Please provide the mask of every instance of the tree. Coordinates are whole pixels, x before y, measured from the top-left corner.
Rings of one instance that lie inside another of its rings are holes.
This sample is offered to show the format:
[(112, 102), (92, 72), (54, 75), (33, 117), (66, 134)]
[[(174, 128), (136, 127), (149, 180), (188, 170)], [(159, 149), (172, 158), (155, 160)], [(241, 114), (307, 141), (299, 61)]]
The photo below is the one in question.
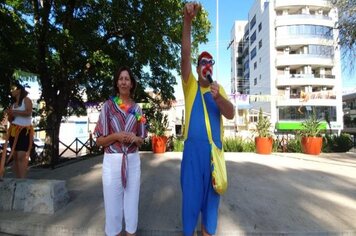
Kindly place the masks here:
[[(124, 65), (130, 66), (135, 74), (140, 85), (136, 100), (144, 100), (149, 98), (143, 89), (150, 87), (155, 91), (164, 102), (174, 98), (173, 87), (176, 83), (173, 71), (178, 71), (182, 21), (181, 16), (183, 0), (132, 0), (94, 1), (90, 0), (78, 1), (73, 0), (65, 1), (41, 0), (24, 1), (14, 0), (0, 3), (2, 7), (13, 10), (29, 27), (22, 31), (31, 38), (25, 43), (30, 45), (33, 50), (33, 60), (29, 60), (24, 67), (38, 76), (38, 80), (42, 93), (41, 98), (46, 104), (41, 112), (43, 119), (41, 125), (46, 129), (53, 129), (55, 136), (47, 133), (46, 145), (53, 145), (54, 152), (58, 153), (58, 137), (60, 125), (62, 118), (74, 114), (80, 115), (85, 113), (85, 102), (82, 96), (86, 93), (88, 102), (102, 102), (112, 93), (112, 76), (117, 66)], [(207, 15), (204, 11), (196, 21), (193, 34), (194, 46), (207, 41), (207, 35), (211, 26), (207, 19)], [(48, 150), (45, 146), (45, 155)]]
[[(1, 107), (6, 109), (11, 103), (9, 95), (10, 93), (10, 85), (13, 79), (13, 75), (19, 71), (26, 70), (32, 70), (28, 66), (27, 62), (32, 60), (32, 56), (34, 52), (33, 48), (31, 45), (27, 31), (29, 27), (26, 21), (22, 19), (20, 15), (10, 6), (0, 3), (0, 41), (0, 101)], [(3, 110), (0, 108), (0, 122), (3, 117)]]
[(355, 28), (356, 22), (356, 1), (342, 0), (331, 0), (331, 4), (338, 9), (339, 17), (338, 23), (336, 27), (339, 31), (339, 45), (341, 46), (342, 54), (342, 58), (349, 58), (349, 65), (352, 71), (355, 65), (356, 51), (356, 26)]

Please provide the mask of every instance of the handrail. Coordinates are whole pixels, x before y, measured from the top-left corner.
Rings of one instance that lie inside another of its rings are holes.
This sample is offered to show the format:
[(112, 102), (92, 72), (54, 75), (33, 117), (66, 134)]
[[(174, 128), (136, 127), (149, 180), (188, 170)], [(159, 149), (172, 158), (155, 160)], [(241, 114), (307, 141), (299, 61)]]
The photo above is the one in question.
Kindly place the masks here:
[[(63, 141), (59, 140), (59, 144), (63, 145), (66, 148), (63, 150), (59, 150), (60, 153), (56, 155), (53, 151), (53, 147), (48, 147), (50, 148), (49, 152), (53, 154), (52, 155), (50, 166), (51, 165), (53, 169), (58, 163), (60, 157), (63, 160), (67, 158), (72, 157), (67, 155), (68, 151), (74, 153), (76, 158), (87, 156), (89, 156), (97, 152), (96, 151), (96, 150), (100, 150), (92, 136), (92, 134), (89, 134), (89, 138), (84, 142), (80, 140), (80, 139), (76, 137), (69, 145), (64, 143)], [(48, 135), (52, 136), (52, 139), (54, 134), (54, 130), (50, 129), (34, 129), (35, 132), (46, 131)], [(39, 157), (39, 153), (37, 153), (38, 150), (33, 151), (35, 152), (31, 152), (30, 156), (31, 160), (35, 160)], [(81, 155), (82, 149), (86, 149), (88, 152), (85, 154)], [(6, 131), (2, 130), (0, 130), (0, 134), (2, 133), (6, 133)], [(35, 143), (34, 148), (39, 148)], [(7, 151), (7, 156), (9, 153), (9, 151)], [(1, 154), (2, 150), (1, 148), (0, 152)], [(2, 146), (1, 143), (0, 146)], [(75, 147), (72, 146), (75, 145)]]

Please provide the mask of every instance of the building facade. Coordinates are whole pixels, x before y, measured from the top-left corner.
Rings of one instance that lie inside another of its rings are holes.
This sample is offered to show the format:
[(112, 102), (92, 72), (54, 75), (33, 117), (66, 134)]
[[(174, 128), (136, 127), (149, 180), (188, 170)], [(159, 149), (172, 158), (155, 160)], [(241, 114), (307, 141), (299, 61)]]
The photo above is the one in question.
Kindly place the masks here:
[[(342, 130), (343, 126), (342, 95), (342, 85), (339, 47), (337, 43), (338, 31), (335, 27), (338, 19), (337, 9), (333, 8), (327, 0), (276, 0), (272, 1), (256, 0), (250, 10), (247, 22), (236, 21), (231, 32), (231, 41), (234, 42), (231, 48), (231, 62), (232, 66), (231, 75), (232, 93), (249, 95), (249, 107), (239, 114), (249, 113), (249, 122), (253, 121), (259, 109), (262, 108), (266, 116), (270, 117), (276, 131), (288, 131), (299, 129), (301, 121), (309, 117), (314, 111), (319, 119), (330, 121), (331, 129), (338, 132)], [(240, 35), (244, 24), (244, 36)]]

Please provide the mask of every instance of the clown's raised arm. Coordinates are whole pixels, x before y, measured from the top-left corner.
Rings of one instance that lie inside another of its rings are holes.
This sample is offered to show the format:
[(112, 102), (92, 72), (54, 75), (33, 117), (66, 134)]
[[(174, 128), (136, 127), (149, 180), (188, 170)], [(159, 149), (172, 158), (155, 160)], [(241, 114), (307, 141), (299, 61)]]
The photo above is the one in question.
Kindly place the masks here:
[(191, 72), (191, 61), (190, 63), (191, 55), (191, 32), (192, 22), (194, 18), (197, 14), (200, 9), (201, 9), (201, 5), (198, 3), (194, 2), (190, 2), (185, 4), (183, 11), (183, 27), (182, 36), (181, 57), (181, 71), (183, 80), (186, 81), (188, 80), (190, 72)]

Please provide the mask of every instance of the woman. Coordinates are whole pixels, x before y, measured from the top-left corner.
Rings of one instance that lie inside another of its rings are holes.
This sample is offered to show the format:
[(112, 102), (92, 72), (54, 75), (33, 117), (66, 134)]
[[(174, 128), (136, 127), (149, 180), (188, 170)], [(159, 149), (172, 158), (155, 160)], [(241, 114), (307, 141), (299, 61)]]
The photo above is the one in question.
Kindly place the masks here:
[(19, 84), (15, 84), (11, 90), (11, 95), (15, 101), (7, 112), (9, 122), (11, 123), (10, 127), (8, 131), (8, 139), (11, 149), (9, 160), (13, 158), (14, 160), (12, 164), (13, 171), (17, 178), (25, 178), (27, 174), (30, 150), (31, 150), (34, 132), (32, 124), (32, 101), (27, 97), (28, 93), (23, 86)]
[(136, 82), (131, 71), (128, 67), (122, 67), (115, 73), (113, 86), (115, 95), (105, 102), (101, 111), (94, 133), (97, 145), (104, 146), (103, 172), (102, 177), (106, 220), (105, 225), (105, 231), (107, 235), (121, 235), (122, 227), (122, 220), (124, 217), (126, 235), (135, 235), (137, 229), (138, 215), (138, 208), (140, 185), (140, 177), (141, 173), (140, 164), (140, 157), (138, 152), (138, 148), (143, 142), (147, 134), (145, 127), (145, 118), (142, 114), (141, 108), (134, 102), (133, 97), (136, 86)]

